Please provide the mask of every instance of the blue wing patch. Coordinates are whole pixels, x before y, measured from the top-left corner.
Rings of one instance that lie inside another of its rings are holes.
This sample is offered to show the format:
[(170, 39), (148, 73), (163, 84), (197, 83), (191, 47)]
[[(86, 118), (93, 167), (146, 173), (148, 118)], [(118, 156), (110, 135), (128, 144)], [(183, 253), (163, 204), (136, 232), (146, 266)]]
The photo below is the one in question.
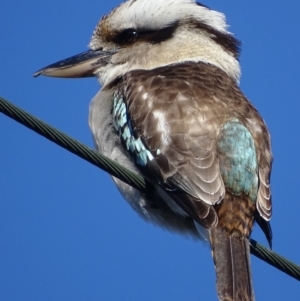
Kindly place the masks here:
[(235, 195), (240, 195), (244, 193), (249, 196), (252, 201), (255, 202), (257, 197), (258, 185), (258, 166), (256, 152), (253, 138), (249, 130), (236, 119), (234, 119), (225, 123), (221, 129), (217, 145), (217, 149), (220, 162), (220, 169), (223, 180), (226, 187), (228, 189)]
[[(113, 120), (113, 125), (117, 132), (118, 132), (121, 139), (126, 148), (130, 153), (131, 156), (138, 165), (142, 166), (146, 166), (148, 162), (153, 160), (155, 158), (152, 154), (145, 146), (142, 141), (140, 137), (135, 139), (131, 120), (130, 122), (130, 117), (127, 111), (126, 105), (123, 96), (116, 93), (113, 98), (113, 106), (112, 110)], [(160, 152), (158, 149), (157, 151), (159, 154)]]

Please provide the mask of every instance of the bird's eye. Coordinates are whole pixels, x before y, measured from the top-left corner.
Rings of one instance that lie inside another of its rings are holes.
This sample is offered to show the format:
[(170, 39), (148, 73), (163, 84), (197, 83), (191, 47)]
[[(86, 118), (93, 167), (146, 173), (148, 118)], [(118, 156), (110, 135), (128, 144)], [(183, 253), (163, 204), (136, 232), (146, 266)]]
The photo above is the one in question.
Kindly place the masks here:
[(120, 44), (127, 44), (135, 42), (139, 36), (138, 32), (134, 29), (125, 29), (118, 35), (117, 39)]

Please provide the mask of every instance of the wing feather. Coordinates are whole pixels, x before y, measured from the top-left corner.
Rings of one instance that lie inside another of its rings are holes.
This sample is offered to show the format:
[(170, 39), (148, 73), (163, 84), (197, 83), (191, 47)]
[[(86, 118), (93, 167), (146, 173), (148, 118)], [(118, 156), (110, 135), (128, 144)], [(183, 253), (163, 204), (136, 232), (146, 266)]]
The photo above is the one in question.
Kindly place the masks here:
[(264, 122), (256, 110), (244, 96), (234, 82), (221, 70), (216, 67), (206, 64), (185, 63), (178, 65), (162, 67), (154, 70), (135, 70), (124, 75), (121, 87), (133, 127), (135, 137), (141, 137), (147, 149), (152, 153), (156, 167), (153, 171), (160, 174), (152, 177), (156, 179), (161, 178), (165, 186), (170, 192), (171, 197), (188, 213), (206, 227), (210, 227), (217, 223), (217, 217), (213, 206), (220, 202), (224, 197), (226, 190), (221, 175), (218, 155), (216, 144), (220, 130), (224, 122), (232, 118), (236, 118), (248, 128), (253, 138), (258, 156), (259, 174), (260, 183), (257, 200), (257, 208), (263, 219), (269, 219), (271, 214), (271, 192), (269, 184), (269, 177), (271, 169), (272, 157), (270, 149), (270, 138)]

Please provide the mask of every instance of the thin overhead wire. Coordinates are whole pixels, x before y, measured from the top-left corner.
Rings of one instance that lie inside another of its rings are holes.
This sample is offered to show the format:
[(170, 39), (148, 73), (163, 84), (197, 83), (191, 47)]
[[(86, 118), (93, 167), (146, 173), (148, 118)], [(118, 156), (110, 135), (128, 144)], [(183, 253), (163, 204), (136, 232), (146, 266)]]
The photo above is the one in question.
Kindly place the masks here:
[(6, 100), (0, 97), (0, 112), (20, 123), (63, 148), (85, 160), (127, 183), (133, 187), (141, 191), (145, 190), (146, 184), (145, 179), (128, 170), (125, 170), (122, 166), (76, 140), (70, 137), (32, 115), (19, 108)]
[[(0, 112), (20, 123), (44, 137), (76, 155), (105, 171), (111, 175), (116, 177), (137, 189), (145, 193), (147, 185), (152, 185), (148, 180), (128, 170), (122, 166), (81, 143), (42, 121), (14, 105), (0, 96)], [(253, 239), (250, 239), (250, 250), (252, 254), (262, 260), (292, 277), (300, 281), (300, 266), (297, 265), (271, 250), (261, 245)]]

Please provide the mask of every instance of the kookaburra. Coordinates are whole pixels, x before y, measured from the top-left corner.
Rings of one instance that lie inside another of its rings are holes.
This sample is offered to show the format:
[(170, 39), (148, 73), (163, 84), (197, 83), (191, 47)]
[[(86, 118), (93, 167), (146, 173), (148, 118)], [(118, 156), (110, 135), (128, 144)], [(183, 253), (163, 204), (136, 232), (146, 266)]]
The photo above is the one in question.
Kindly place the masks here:
[(271, 217), (271, 201), (270, 178), (272, 159), (269, 134), (266, 125), (258, 112), (239, 89), (240, 67), (238, 59), (240, 42), (229, 32), (224, 15), (192, 0), (128, 0), (103, 17), (95, 29), (90, 42), (90, 50), (41, 69), (35, 75), (62, 77), (97, 77), (102, 87), (90, 104), (89, 123), (97, 150), (131, 170), (152, 180), (154, 188), (143, 194), (119, 180), (113, 179), (123, 196), (141, 217), (169, 230), (207, 239), (210, 243), (217, 276), (217, 289), (219, 300), (254, 300), (249, 254), (249, 238), (255, 220), (260, 225), (271, 244), (272, 235), (269, 221)]

